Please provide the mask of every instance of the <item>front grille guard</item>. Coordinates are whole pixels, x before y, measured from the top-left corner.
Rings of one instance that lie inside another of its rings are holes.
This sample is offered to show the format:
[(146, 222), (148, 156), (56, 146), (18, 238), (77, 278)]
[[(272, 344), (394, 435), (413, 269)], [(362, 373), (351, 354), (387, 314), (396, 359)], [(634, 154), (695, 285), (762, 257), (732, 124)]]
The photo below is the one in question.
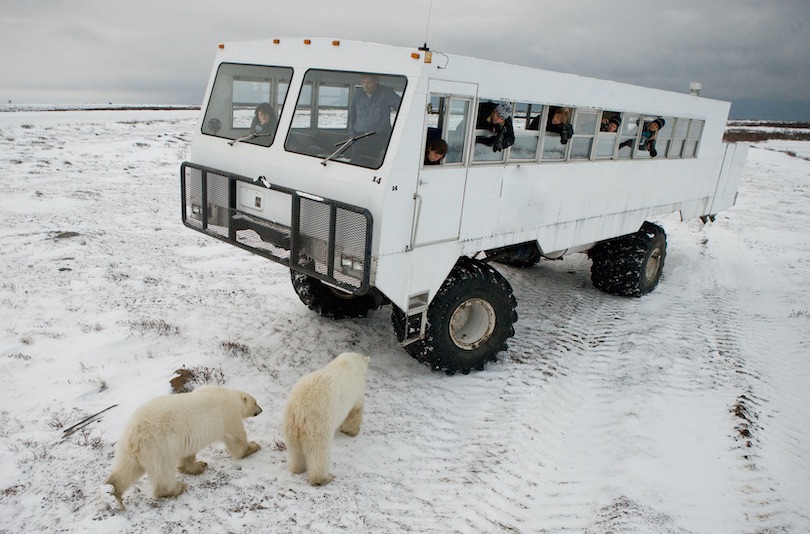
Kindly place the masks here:
[(254, 180), (186, 162), (181, 166), (182, 219), (185, 226), (229, 243), (282, 264), (293, 270), (309, 275), (355, 295), (363, 295), (369, 290), (371, 261), (372, 215), (366, 209), (311, 195), (262, 181), (265, 187), (277, 193), (289, 195), (291, 204), (291, 226), (270, 221), (237, 209), (237, 182), (256, 184)]

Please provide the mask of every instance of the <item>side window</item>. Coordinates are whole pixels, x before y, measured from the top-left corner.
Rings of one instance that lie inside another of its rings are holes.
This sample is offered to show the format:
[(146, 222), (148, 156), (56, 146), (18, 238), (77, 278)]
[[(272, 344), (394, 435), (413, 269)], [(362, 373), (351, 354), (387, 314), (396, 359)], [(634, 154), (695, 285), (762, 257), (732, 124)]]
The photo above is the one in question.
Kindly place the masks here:
[(595, 159), (608, 159), (613, 158), (614, 152), (621, 129), (622, 121), (621, 113), (614, 111), (606, 111), (601, 112), (599, 133), (597, 135), (597, 140), (595, 154)]
[[(493, 110), (498, 101), (488, 100), (481, 100), (479, 103), (475, 123), (476, 128), (475, 133), (476, 141), (473, 146), (473, 162), (502, 162), (508, 150), (494, 151), (491, 142), (493, 135), (491, 131), (485, 128), (494, 112)], [(509, 121), (513, 124), (510, 117)]]
[(453, 97), (448, 95), (431, 95), (426, 117), (427, 133), (426, 145), (435, 139), (443, 139), (447, 144), (447, 152), (442, 161), (443, 166), (464, 163), (464, 149), (467, 138), (467, 118), (472, 100), (468, 98)]
[(669, 148), (673, 134), (673, 126), (676, 122), (675, 117), (661, 117), (665, 120), (664, 125), (658, 132), (656, 146), (658, 157), (669, 157)]
[(446, 140), (448, 144), (448, 150), (445, 160), (445, 164), (459, 164), (463, 162), (465, 150), (465, 143), (468, 138), (467, 133), (467, 129), (469, 125), (467, 118), (470, 114), (471, 106), (471, 100), (463, 98), (450, 98), (447, 112), (446, 135)]
[(704, 124), (704, 121), (696, 120), (692, 120), (690, 126), (687, 138), (683, 153), (683, 157), (688, 158), (696, 157), (698, 152), (699, 142), (701, 137)]
[[(441, 164), (446, 165), (463, 163), (464, 149), (466, 137), (466, 118), (470, 103), (470, 99), (456, 98), (445, 95), (431, 95), (427, 108), (426, 125), (427, 129), (425, 150), (423, 164), (428, 165), (434, 165)], [(438, 148), (431, 157), (429, 155), (433, 147)], [(444, 144), (433, 144), (442, 140)], [(434, 161), (430, 158), (442, 156)], [(440, 152), (445, 149), (444, 155)]]
[(680, 158), (683, 152), (684, 146), (689, 128), (689, 119), (677, 119), (675, 122), (672, 144), (668, 153), (668, 157), (673, 158)]
[(279, 114), (285, 101), (293, 69), (286, 67), (275, 67), (224, 63), (219, 66), (201, 130), (204, 134), (266, 146), (270, 146), (276, 134)]
[(639, 133), (641, 117), (638, 114), (624, 113), (620, 130), (619, 148), (617, 154), (618, 159), (625, 159), (632, 158), (636, 150), (637, 140)]
[(509, 155), (509, 161), (535, 161), (537, 157), (539, 141), (539, 135), (537, 131), (537, 124), (535, 123), (533, 129), (531, 126), (534, 119), (538, 121), (543, 109), (542, 105), (526, 103), (515, 103), (513, 122), (516, 137), (514, 145), (510, 148)]
[(591, 154), (594, 139), (599, 121), (599, 113), (595, 110), (577, 109), (573, 123), (573, 135), (570, 141), (571, 145), (570, 159), (589, 159)]
[(542, 159), (545, 161), (565, 160), (573, 126), (570, 124), (572, 116), (572, 109), (568, 107), (552, 106), (547, 106), (542, 117), (538, 122), (538, 127), (542, 124), (543, 138)]

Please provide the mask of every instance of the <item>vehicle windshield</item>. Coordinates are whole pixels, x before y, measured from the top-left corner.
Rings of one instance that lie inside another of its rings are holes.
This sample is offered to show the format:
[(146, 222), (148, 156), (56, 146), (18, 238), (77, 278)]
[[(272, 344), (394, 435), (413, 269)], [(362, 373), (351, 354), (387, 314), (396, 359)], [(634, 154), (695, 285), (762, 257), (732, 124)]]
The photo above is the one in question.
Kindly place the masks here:
[(269, 147), (273, 143), (278, 125), (278, 119), (285, 101), (293, 71), (292, 68), (223, 63), (219, 66), (202, 127), (202, 133), (232, 140), (232, 145), (236, 142), (245, 142)]
[(405, 77), (372, 73), (316, 70), (312, 69), (306, 73), (296, 106), (292, 124), (285, 145), (286, 150), (319, 158), (325, 164), (335, 161), (376, 169), (382, 165), (407, 81)]

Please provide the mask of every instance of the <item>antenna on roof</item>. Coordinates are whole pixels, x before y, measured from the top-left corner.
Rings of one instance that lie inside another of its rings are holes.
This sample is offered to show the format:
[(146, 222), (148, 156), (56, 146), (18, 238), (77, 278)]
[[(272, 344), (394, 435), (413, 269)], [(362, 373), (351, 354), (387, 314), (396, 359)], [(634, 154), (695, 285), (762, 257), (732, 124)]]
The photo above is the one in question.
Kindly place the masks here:
[(430, 0), (429, 10), (428, 12), (425, 36), (424, 45), (418, 49), (420, 50), (429, 51), (429, 49), (427, 45), (427, 39), (428, 35), (429, 27), (432, 11), (432, 6), (433, 0)]

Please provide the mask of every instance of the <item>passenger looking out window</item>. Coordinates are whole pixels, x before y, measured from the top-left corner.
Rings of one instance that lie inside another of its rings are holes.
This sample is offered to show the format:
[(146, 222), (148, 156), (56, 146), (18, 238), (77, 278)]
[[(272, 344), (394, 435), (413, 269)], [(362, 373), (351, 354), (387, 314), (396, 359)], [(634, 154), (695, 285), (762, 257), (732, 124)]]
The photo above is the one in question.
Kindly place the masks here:
[(277, 118), (273, 107), (267, 103), (262, 103), (257, 106), (251, 126), (252, 133), (259, 135), (272, 135), (275, 131), (277, 123)]
[(560, 134), (560, 144), (567, 144), (570, 138), (573, 136), (574, 132), (572, 125), (570, 124), (571, 108), (565, 107), (559, 108), (551, 108), (547, 122), (546, 131), (548, 131)]
[(506, 102), (483, 102), (479, 106), (476, 129), (481, 130), (486, 130), (491, 134), (476, 136), (476, 142), (488, 146), (492, 147), (493, 152), (498, 152), (513, 145), (515, 141), (515, 137), (512, 119), (512, 109), (510, 104)]
[[(568, 143), (569, 139), (573, 136), (574, 132), (573, 126), (570, 123), (572, 109), (568, 107), (550, 107), (545, 131), (560, 134), (560, 143), (564, 145)], [(540, 116), (536, 116), (531, 122), (528, 129), (535, 130), (539, 129)]]
[(448, 145), (443, 139), (436, 139), (435, 140), (429, 141), (426, 148), (424, 161), (424, 165), (440, 165), (448, 150)]
[[(645, 122), (641, 134), (638, 145), (640, 150), (648, 151), (651, 157), (653, 158), (657, 156), (656, 143), (658, 132), (665, 124), (665, 119), (659, 117), (653, 120)], [(628, 140), (620, 143), (620, 148), (632, 146), (633, 140)]]
[(616, 116), (611, 117), (603, 116), (601, 121), (600, 130), (601, 132), (605, 132), (612, 133), (618, 131), (621, 124), (621, 120), (620, 117)]

